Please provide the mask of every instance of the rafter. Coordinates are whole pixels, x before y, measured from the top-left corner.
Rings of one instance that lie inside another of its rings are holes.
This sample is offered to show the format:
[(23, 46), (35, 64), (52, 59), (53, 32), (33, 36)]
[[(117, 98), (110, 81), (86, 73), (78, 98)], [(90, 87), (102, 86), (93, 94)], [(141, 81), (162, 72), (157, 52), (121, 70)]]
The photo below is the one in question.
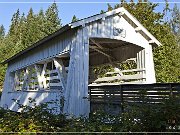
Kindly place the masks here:
[(100, 50), (95, 47), (91, 46), (89, 46), (90, 48), (104, 55), (109, 58), (114, 59), (115, 59), (115, 58), (104, 52)]
[(94, 39), (90, 39), (93, 43), (101, 49), (104, 50), (104, 46), (103, 48), (99, 43), (95, 42), (95, 40)]

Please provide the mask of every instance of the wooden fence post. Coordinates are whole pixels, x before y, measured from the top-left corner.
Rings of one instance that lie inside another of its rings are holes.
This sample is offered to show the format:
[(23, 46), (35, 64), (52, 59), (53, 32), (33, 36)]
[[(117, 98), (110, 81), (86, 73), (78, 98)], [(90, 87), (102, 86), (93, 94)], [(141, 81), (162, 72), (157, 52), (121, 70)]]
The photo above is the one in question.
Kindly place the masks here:
[(88, 87), (89, 92), (89, 96), (90, 106), (90, 114), (92, 112), (92, 108), (91, 99), (91, 87)]
[(170, 97), (173, 98), (173, 93), (172, 86), (173, 85), (169, 84), (170, 88)]
[(123, 90), (122, 85), (120, 85), (120, 89), (121, 97), (121, 109), (123, 113), (124, 111), (124, 107), (123, 94)]

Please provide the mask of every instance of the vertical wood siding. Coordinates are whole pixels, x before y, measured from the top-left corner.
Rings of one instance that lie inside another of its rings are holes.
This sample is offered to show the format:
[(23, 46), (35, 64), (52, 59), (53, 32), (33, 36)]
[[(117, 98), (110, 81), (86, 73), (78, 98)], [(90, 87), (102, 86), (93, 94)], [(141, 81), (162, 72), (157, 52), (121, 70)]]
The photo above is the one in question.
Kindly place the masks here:
[(65, 113), (70, 114), (77, 116), (84, 115), (84, 116), (88, 116), (89, 110), (90, 109), (89, 105), (89, 101), (86, 101), (88, 100), (83, 98), (88, 96), (88, 77), (89, 65), (88, 67), (89, 59), (89, 55), (88, 50), (89, 52), (89, 46), (87, 34), (88, 32), (86, 28), (82, 28), (78, 30), (77, 35), (74, 42), (73, 46), (71, 48), (69, 70), (67, 82), (67, 86), (65, 94), (65, 100), (66, 98), (65, 105), (65, 109), (64, 107)]
[(10, 71), (14, 71), (21, 68), (31, 65), (46, 59), (52, 58), (64, 52), (68, 52), (70, 48), (73, 36), (74, 33), (72, 31), (68, 31), (62, 35), (60, 35), (50, 41), (35, 48), (31, 50), (25, 54), (9, 63), (8, 67)]

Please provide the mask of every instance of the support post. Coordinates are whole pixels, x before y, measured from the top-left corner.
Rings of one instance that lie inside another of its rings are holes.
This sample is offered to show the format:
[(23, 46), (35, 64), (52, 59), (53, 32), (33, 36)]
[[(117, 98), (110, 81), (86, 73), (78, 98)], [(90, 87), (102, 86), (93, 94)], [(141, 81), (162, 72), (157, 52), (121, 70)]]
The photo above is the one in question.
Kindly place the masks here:
[(17, 90), (19, 90), (20, 86), (19, 73), (19, 71), (15, 71), (14, 84), (14, 88), (15, 92)]
[(38, 84), (40, 90), (44, 89), (43, 88), (43, 86), (40, 72), (38, 69), (39, 69), (39, 66), (35, 64), (35, 68), (38, 82), (39, 86)]
[[(54, 62), (54, 64), (58, 73), (58, 76), (60, 80), (60, 83), (61, 83), (63, 90), (65, 90), (66, 87), (66, 83), (63, 76), (63, 73), (65, 74), (66, 72), (65, 72), (65, 68), (63, 64), (62, 60), (56, 58), (53, 59)], [(65, 72), (65, 73), (64, 72)]]
[(22, 90), (26, 90), (27, 88), (28, 83), (27, 85), (28, 82), (28, 78), (29, 74), (28, 67), (27, 67), (24, 72), (26, 72), (24, 74), (23, 83)]
[(42, 72), (41, 75), (43, 85), (44, 89), (47, 89), (47, 85), (45, 76), (45, 72), (47, 65), (47, 64), (46, 62), (43, 66)]
[(145, 49), (145, 62), (146, 76), (146, 82), (147, 84), (156, 83), (155, 73), (154, 64), (153, 58), (152, 47), (151, 45), (147, 44), (147, 47)]

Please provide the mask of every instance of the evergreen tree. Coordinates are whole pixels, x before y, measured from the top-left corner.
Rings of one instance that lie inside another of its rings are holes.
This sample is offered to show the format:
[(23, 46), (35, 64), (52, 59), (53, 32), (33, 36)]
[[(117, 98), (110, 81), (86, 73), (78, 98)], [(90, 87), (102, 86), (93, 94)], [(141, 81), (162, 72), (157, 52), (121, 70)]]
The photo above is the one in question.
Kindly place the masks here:
[(72, 19), (72, 22), (75, 22), (79, 20), (75, 15), (74, 15)]
[[(27, 16), (25, 16), (24, 12), (21, 16), (19, 9), (16, 12), (12, 17), (11, 22), (10, 28), (7, 35), (5, 35), (3, 40), (0, 39), (0, 57), (0, 62), (3, 62), (4, 60), (9, 58), (15, 54), (31, 45), (39, 40), (52, 33), (59, 29), (61, 26), (61, 21), (58, 17), (58, 10), (56, 4), (54, 3), (45, 12), (41, 9), (38, 14), (34, 13), (32, 7), (29, 11)], [(6, 65), (1, 65), (0, 68), (0, 88), (1, 90), (2, 86), (6, 69)], [(4, 35), (3, 29), (0, 35)], [(4, 27), (0, 27), (1, 30)]]
[(172, 12), (172, 19), (170, 20), (170, 24), (173, 32), (177, 37), (178, 44), (180, 45), (180, 10), (177, 6), (177, 4), (175, 4), (175, 5)]
[(37, 25), (38, 29), (39, 36), (38, 34), (39, 38), (38, 36), (39, 39), (43, 37), (47, 36), (46, 31), (45, 23), (46, 23), (45, 17), (43, 9), (41, 9), (38, 14), (37, 17), (37, 24), (38, 26)]
[(46, 23), (45, 24), (46, 29), (45, 31), (47, 35), (48, 35), (54, 32), (61, 27), (61, 21), (58, 16), (58, 9), (56, 3), (53, 3), (47, 10), (45, 14), (46, 21), (45, 19)]
[(14, 12), (12, 19), (11, 18), (11, 23), (9, 33), (10, 35), (14, 35), (18, 34), (18, 30), (20, 15), (20, 13), (19, 8), (16, 12), (15, 14)]
[(23, 36), (23, 42), (24, 44), (22, 49), (23, 49), (29, 46), (38, 40), (37, 35), (40, 33), (37, 33), (37, 29), (38, 29), (36, 21), (36, 16), (35, 18), (34, 12), (32, 8), (30, 8), (30, 9), (27, 16), (26, 20), (26, 24), (25, 28), (26, 30), (24, 34), (23, 33), (24, 38)]
[(113, 9), (113, 7), (109, 4), (107, 4), (108, 7), (108, 11), (112, 11)]
[(3, 25), (1, 25), (0, 28), (0, 39), (3, 38), (4, 38), (5, 34), (5, 29)]
[(103, 10), (101, 10), (100, 13), (101, 14), (105, 13), (105, 11)]

